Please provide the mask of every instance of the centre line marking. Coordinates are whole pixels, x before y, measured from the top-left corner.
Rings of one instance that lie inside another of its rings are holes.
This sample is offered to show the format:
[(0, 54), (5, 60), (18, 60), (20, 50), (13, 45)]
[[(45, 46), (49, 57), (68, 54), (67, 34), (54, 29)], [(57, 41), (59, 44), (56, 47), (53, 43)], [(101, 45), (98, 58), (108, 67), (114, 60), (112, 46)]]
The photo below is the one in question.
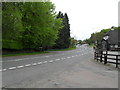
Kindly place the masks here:
[(6, 71), (8, 69), (3, 69), (3, 71)]
[(51, 62), (53, 62), (53, 60), (48, 61)]
[(42, 64), (42, 62), (38, 62), (37, 64)]
[(25, 66), (19, 66), (16, 68), (21, 68)]
[(56, 59), (56, 61), (57, 61), (61, 59)]
[(8, 69), (12, 69), (11, 70), (16, 68), (17, 67), (12, 67)]
[(19, 66), (16, 68), (21, 68), (25, 66)]
[(32, 65), (37, 65), (37, 63), (33, 63)]
[(66, 58), (70, 58), (72, 57), (68, 57)]
[(45, 63), (47, 63), (47, 61), (42, 62)]
[(27, 66), (31, 66), (31, 64), (26, 64), (28, 65), (24, 65)]

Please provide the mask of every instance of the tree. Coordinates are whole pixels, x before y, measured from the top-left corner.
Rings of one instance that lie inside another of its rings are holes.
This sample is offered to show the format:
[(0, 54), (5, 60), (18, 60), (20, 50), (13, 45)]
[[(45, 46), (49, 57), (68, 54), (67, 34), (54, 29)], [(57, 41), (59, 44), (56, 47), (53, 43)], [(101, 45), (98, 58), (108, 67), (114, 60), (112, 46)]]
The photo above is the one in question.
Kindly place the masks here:
[(76, 38), (75, 40), (73, 36), (71, 39), (70, 37), (70, 47), (74, 48), (75, 47), (76, 47), (77, 42)]
[(64, 18), (64, 26), (65, 24), (64, 29), (64, 33), (65, 39), (64, 37), (65, 48), (69, 48), (70, 44), (70, 27), (69, 20), (67, 14), (68, 13), (65, 13)]
[[(102, 39), (105, 34), (111, 30), (110, 28), (106, 29), (103, 29), (99, 32), (92, 33), (90, 38), (85, 40), (88, 44), (92, 44), (96, 42), (94, 41), (101, 42)], [(120, 27), (113, 27), (115, 31), (116, 30), (120, 30)]]
[(21, 49), (22, 47), (21, 43), (20, 41), (22, 37), (21, 33), (23, 32), (22, 20), (20, 19), (22, 19), (22, 15), (18, 7), (16, 6), (20, 3), (14, 2), (3, 2), (2, 5), (2, 37), (3, 41), (2, 39), (3, 48), (16, 49)]
[(78, 44), (82, 44), (82, 40), (78, 40)]
[(23, 33), (24, 39), (23, 37), (23, 42), (25, 46), (23, 47), (28, 48), (29, 48), (48, 47), (54, 45), (54, 43), (57, 38), (58, 29), (62, 28), (61, 27), (61, 20), (56, 18), (56, 16), (54, 12), (54, 5), (50, 2), (35, 2), (33, 3), (25, 3), (27, 4), (23, 7), (25, 8), (23, 20), (23, 25), (27, 27), (25, 27), (25, 32)]
[(57, 38), (56, 43), (53, 48), (61, 49), (68, 48), (69, 48), (70, 44), (70, 27), (69, 20), (66, 12), (63, 16), (63, 13), (59, 12), (58, 16), (56, 17), (58, 18), (62, 18), (63, 22), (63, 28), (59, 30), (58, 39)]
[[(51, 3), (53, 2), (26, 2), (22, 3), (16, 2), (5, 2), (7, 3), (3, 3), (3, 48), (12, 49), (35, 49), (40, 47), (47, 48), (45, 47), (50, 47), (55, 44), (55, 40), (57, 39), (58, 31), (58, 30), (62, 28), (62, 21), (59, 17), (58, 19), (57, 16), (54, 10), (55, 10), (55, 8), (54, 4)], [(21, 43), (15, 43), (19, 41)], [(12, 47), (10, 46), (13, 45)], [(13, 44), (14, 42), (14, 46)], [(15, 46), (16, 44), (16, 48)], [(13, 43), (10, 43), (11, 42)]]

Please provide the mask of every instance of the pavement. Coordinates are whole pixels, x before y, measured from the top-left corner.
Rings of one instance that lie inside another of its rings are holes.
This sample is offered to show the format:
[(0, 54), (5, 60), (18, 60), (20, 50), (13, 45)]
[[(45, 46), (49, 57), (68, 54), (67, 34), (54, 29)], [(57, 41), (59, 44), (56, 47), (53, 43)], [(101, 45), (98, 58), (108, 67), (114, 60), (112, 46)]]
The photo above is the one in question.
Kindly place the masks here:
[(93, 49), (90, 47), (86, 45), (81, 45), (83, 46), (78, 46), (77, 49), (68, 51), (51, 51), (50, 53), (38, 55), (17, 56), (13, 57), (6, 57), (2, 58), (2, 68), (0, 71), (1, 73), (2, 71), (2, 87), (7, 88), (118, 88), (118, 71), (114, 66), (110, 65), (104, 65), (101, 63), (97, 62), (94, 60), (93, 59)]

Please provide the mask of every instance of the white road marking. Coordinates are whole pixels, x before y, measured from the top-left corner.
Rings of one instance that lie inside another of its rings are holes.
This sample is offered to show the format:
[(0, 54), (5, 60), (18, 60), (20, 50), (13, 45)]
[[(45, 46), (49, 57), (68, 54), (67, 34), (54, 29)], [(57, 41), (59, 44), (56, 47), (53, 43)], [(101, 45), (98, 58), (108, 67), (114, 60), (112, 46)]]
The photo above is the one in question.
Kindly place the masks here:
[(1, 71), (6, 71), (8, 69), (4, 69)]
[(51, 62), (53, 62), (53, 60), (48, 61)]
[(45, 63), (47, 63), (47, 61), (42, 62)]
[[(32, 58), (28, 58), (18, 59), (6, 61), (1, 61), (4, 62), (8, 62), (19, 61), (31, 59), (40, 58), (42, 57), (34, 57)], [(43, 56), (46, 57), (51, 57), (49, 56)], [(51, 56), (52, 56), (52, 55), (51, 54)]]
[[(27, 64), (23, 66), (20, 66), (8, 68), (9, 69), (13, 69), (25, 67), (26, 66), (27, 67), (28, 66), (40, 64), (44, 63), (51, 62), (51, 63), (55, 61), (53, 60), (49, 60), (51, 61), (47, 61), (35, 63), (31, 64)], [(72, 57), (84, 55), (89, 53), (91, 52), (86, 52), (88, 53), (84, 53), (80, 54), (80, 53), (77, 55), (64, 58), (56, 59), (55, 58), (56, 61), (61, 60), (68, 58), (72, 58)], [(11, 60), (12, 61), (21, 61), (25, 59), (30, 59), (39, 58), (41, 57), (35, 57), (31, 58), (25, 58), (21, 59)], [(45, 57), (56, 56), (54, 55), (50, 55), (48, 56), (43, 56)], [(1, 70), (0, 71), (6, 71), (7, 69), (3, 69)], [(58, 54), (61, 55), (66, 55), (64, 54)], [(79, 51), (77, 52), (81, 52), (83, 51)], [(71, 52), (72, 52), (72, 51), (71, 50)], [(67, 53), (66, 52), (66, 54), (67, 54)], [(7, 62), (7, 61), (6, 60), (6, 62)]]
[(24, 66), (31, 66), (31, 64), (27, 64)]
[[(49, 56), (39, 56), (39, 57), (32, 57), (32, 58), (22, 58), (22, 59), (9, 60), (9, 61), (1, 61), (1, 62), (13, 62), (13, 61), (22, 61), (22, 60), (35, 59), (35, 58), (41, 58), (41, 57), (50, 57), (50, 56), (56, 56), (56, 55), (49, 55)], [(75, 53), (73, 51), (70, 51), (64, 54), (64, 53), (63, 54), (57, 54), (57, 55), (64, 55), (67, 54), (71, 52), (71, 53)], [(78, 52), (82, 52), (84, 50), (78, 51)], [(76, 51), (77, 52), (77, 51)]]
[(2, 71), (1, 69), (0, 72)]
[(17, 68), (21, 68), (25, 66), (17, 66)]
[(70, 58), (72, 57), (68, 57), (66, 58)]
[(5, 62), (9, 62), (20, 61), (27, 59), (31, 59), (29, 58), (25, 58), (21, 59), (18, 59), (6, 61), (2, 61)]
[(65, 58), (60, 58), (63, 59), (67, 59)]
[(56, 59), (56, 61), (57, 61), (61, 59)]
[(16, 68), (21, 68), (25, 66), (19, 66)]
[(34, 57), (31, 59), (40, 58), (38, 57)]
[(15, 67), (10, 67), (12, 68), (8, 68), (11, 70), (17, 68)]
[(37, 63), (33, 63), (32, 65), (37, 65)]
[(42, 62), (38, 62), (37, 64), (42, 64)]
[(15, 59), (17, 60), (13, 60), (16, 61), (20, 61), (24, 59)]

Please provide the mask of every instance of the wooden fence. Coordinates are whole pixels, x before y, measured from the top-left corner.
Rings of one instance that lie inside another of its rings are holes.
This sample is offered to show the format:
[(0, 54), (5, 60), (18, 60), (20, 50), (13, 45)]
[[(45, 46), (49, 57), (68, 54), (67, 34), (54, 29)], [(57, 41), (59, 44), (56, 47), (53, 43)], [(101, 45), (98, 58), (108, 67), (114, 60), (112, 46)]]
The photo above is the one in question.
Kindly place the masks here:
[(96, 60), (104, 63), (105, 64), (109, 63), (116, 64), (116, 67), (117, 69), (120, 64), (120, 55), (113, 54), (109, 54), (103, 53), (103, 51), (96, 52), (95, 50), (94, 55), (94, 59), (96, 59)]

